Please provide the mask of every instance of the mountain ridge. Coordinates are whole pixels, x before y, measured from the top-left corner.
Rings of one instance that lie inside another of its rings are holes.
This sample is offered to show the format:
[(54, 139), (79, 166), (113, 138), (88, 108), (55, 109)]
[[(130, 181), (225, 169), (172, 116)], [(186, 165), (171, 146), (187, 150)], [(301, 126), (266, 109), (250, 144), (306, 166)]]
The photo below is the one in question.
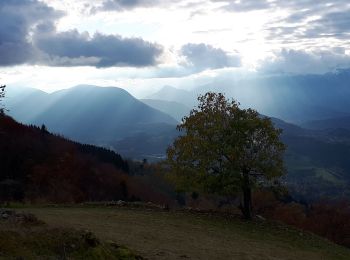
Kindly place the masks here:
[(186, 106), (183, 104), (175, 101), (171, 101), (156, 99), (141, 99), (139, 100), (146, 104), (171, 116), (180, 122), (184, 116), (188, 115), (191, 109), (190, 107)]
[(350, 130), (350, 115), (348, 116), (337, 117), (320, 120), (315, 120), (303, 122), (301, 125), (305, 128), (312, 129), (320, 130), (335, 129), (345, 129)]
[[(123, 138), (130, 135), (130, 133), (141, 131), (145, 125), (162, 123), (176, 126), (177, 121), (169, 115), (153, 108), (139, 101), (126, 91), (120, 88), (112, 87), (99, 87), (91, 85), (78, 85), (78, 86), (44, 95), (35, 100), (35, 104), (18, 103), (14, 105), (9, 105), (9, 114), (14, 116), (18, 120), (25, 123), (40, 125), (45, 124), (47, 128), (51, 131), (61, 134), (78, 141), (97, 144), (105, 140), (110, 140)], [(22, 118), (15, 116), (19, 110), (22, 111), (27, 111), (26, 117)], [(32, 117), (27, 116), (32, 113)]]

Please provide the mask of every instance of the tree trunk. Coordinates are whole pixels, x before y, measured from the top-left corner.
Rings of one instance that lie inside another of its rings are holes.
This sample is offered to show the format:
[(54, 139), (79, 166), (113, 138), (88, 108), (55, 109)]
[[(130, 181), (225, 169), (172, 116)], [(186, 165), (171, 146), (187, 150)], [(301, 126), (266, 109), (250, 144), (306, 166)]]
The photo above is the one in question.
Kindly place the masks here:
[(243, 193), (243, 203), (242, 212), (244, 216), (245, 219), (250, 220), (252, 219), (252, 201), (251, 188), (250, 183), (249, 172), (245, 171), (244, 173), (243, 171), (243, 187), (242, 185)]

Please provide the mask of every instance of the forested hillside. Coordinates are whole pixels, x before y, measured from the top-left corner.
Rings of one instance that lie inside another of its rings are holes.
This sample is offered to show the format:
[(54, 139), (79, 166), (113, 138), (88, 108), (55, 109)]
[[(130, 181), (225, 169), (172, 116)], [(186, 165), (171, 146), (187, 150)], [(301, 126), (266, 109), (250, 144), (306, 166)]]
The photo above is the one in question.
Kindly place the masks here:
[(162, 196), (158, 193), (151, 190), (139, 180), (131, 180), (132, 177), (128, 175), (129, 169), (128, 163), (118, 154), (109, 150), (89, 145), (80, 144), (58, 136), (50, 134), (45, 127), (27, 126), (18, 123), (8, 116), (0, 115), (0, 155), (1, 161), (0, 184), (0, 201), (15, 200), (39, 202), (81, 202), (81, 201), (142, 199), (147, 200), (152, 198), (159, 202)]

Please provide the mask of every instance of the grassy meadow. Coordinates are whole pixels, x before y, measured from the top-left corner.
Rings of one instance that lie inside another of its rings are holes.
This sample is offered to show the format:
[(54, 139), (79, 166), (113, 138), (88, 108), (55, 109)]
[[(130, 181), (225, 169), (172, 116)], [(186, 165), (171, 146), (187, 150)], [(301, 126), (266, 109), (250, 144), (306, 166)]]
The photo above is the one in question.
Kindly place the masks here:
[[(289, 259), (314, 260), (325, 259), (350, 259), (350, 249), (344, 248), (317, 236), (297, 230), (291, 227), (263, 221), (246, 222), (237, 217), (216, 216), (211, 214), (195, 213), (180, 211), (168, 211), (145, 209), (138, 209), (114, 207), (78, 207), (33, 207), (17, 209), (18, 212), (33, 213), (49, 227), (67, 230), (89, 230), (100, 240), (119, 245), (123, 248), (128, 248), (137, 255), (147, 259)], [(121, 259), (135, 259), (133, 254), (128, 258), (118, 258)]]

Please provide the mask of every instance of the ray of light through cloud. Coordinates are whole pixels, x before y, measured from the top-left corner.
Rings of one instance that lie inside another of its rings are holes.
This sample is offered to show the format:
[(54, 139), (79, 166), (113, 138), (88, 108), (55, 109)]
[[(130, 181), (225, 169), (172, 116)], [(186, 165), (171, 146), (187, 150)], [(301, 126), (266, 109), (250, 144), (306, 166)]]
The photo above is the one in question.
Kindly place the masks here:
[[(324, 73), (340, 68), (346, 68), (350, 66), (349, 60), (350, 20), (349, 14), (350, 6), (346, 0), (312, 1), (281, 1), (269, 0), (263, 1), (194, 0), (160, 1), (156, 0), (146, 1), (99, 0), (95, 1), (81, 0), (74, 1), (62, 0), (21, 0), (17, 1), (2, 1), (0, 5), (1, 22), (0, 29), (0, 50), (1, 66), (0, 77), (9, 84), (26, 85), (50, 91), (86, 82), (101, 85), (117, 85), (128, 89), (137, 95), (170, 84), (185, 88), (191, 88), (195, 82), (188, 79), (208, 77), (202, 75), (221, 75), (220, 70), (229, 70), (232, 75), (242, 73), (240, 71), (264, 73)], [(183, 84), (185, 78), (191, 83)], [(15, 31), (7, 30), (13, 26)]]

